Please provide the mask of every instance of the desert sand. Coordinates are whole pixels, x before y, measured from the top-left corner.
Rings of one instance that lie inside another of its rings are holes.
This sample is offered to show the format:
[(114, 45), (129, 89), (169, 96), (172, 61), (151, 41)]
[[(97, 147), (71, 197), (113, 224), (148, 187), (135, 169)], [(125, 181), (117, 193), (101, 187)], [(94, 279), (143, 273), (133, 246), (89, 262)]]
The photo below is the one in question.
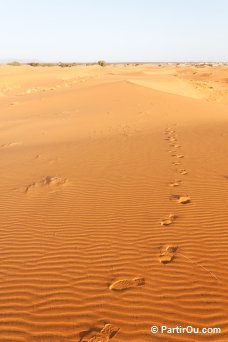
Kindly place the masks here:
[[(1, 167), (0, 198), (0, 342), (67, 342), (110, 341), (115, 342), (138, 341), (228, 341), (228, 161), (227, 157), (228, 135), (228, 65), (137, 65), (77, 66), (70, 68), (51, 67), (9, 66), (1, 65), (0, 70), (0, 163)], [(152, 334), (150, 330), (153, 325), (208, 327), (219, 327), (223, 332), (219, 335), (182, 335)]]

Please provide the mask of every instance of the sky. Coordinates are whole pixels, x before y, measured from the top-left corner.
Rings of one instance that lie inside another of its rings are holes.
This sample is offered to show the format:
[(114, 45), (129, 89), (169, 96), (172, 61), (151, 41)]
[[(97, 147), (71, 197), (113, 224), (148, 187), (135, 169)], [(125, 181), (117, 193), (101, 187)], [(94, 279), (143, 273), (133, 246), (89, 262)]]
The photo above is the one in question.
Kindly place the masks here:
[(108, 62), (148, 62), (209, 61), (228, 62), (228, 0), (0, 0), (0, 60), (8, 59), (15, 60), (36, 60), (46, 62), (95, 62), (102, 59)]

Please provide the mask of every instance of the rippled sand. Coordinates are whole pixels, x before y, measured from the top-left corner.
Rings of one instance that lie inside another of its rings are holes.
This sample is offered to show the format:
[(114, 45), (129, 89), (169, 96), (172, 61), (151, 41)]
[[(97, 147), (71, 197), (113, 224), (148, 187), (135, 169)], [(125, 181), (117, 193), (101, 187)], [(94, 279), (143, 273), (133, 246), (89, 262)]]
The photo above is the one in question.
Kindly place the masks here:
[[(94, 66), (58, 67), (0, 66), (0, 175), (0, 266), (0, 309), (1, 315), (0, 342), (51, 342), (132, 341), (228, 341), (228, 162), (227, 155), (228, 133), (228, 66), (181, 66), (115, 65), (104, 67)], [(220, 327), (223, 334), (202, 336), (173, 334), (151, 334), (151, 325), (210, 327)]]

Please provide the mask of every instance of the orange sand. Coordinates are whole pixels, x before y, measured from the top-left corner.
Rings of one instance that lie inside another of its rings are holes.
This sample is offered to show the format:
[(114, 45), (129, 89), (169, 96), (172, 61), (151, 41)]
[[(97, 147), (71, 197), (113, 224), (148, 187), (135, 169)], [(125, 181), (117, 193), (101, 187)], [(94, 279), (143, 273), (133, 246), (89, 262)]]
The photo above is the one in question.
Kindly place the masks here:
[[(132, 66), (116, 65), (103, 68), (96, 66), (56, 67), (0, 66), (0, 163), (1, 167), (0, 198), (0, 342), (25, 342), (110, 341), (115, 342), (138, 341), (228, 341), (228, 162), (227, 155), (228, 133), (228, 66)], [(208, 327), (221, 327), (221, 335), (152, 334), (149, 329), (154, 325)]]

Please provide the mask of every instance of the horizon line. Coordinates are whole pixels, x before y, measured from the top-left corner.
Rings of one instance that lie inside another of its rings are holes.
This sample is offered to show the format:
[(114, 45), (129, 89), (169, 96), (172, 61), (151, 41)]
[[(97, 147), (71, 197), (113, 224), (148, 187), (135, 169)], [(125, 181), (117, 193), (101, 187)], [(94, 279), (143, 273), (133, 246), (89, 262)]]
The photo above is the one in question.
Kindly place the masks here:
[(43, 64), (73, 64), (77, 65), (86, 64), (98, 64), (99, 61), (104, 61), (107, 65), (116, 64), (206, 64), (210, 63), (223, 64), (228, 64), (228, 61), (208, 60), (201, 61), (197, 60), (189, 60), (159, 61), (109, 61), (102, 59), (95, 61), (74, 61), (70, 60), (66, 61), (49, 61), (30, 59), (19, 59), (7, 58), (5, 59), (0, 59), (0, 64), (6, 64), (10, 63), (17, 62), (21, 64), (28, 64), (32, 63)]

